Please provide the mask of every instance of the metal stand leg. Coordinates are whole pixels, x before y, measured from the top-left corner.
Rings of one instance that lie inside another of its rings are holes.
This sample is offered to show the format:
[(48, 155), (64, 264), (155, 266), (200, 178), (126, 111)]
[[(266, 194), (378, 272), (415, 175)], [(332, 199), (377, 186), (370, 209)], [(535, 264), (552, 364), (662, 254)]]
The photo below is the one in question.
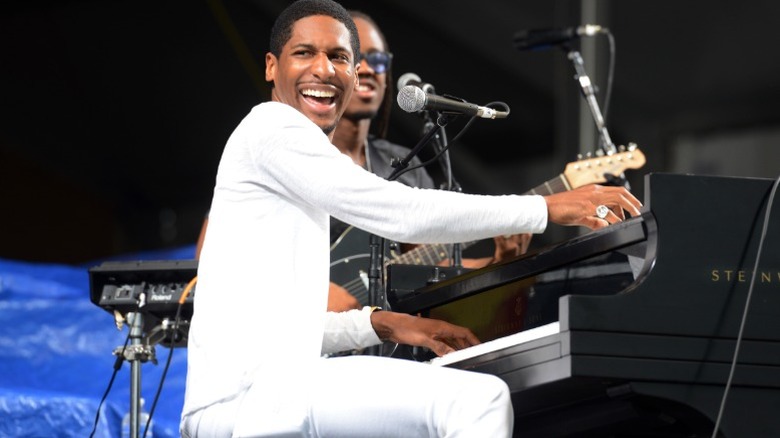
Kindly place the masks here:
[(121, 346), (114, 350), (114, 355), (119, 355), (124, 354), (124, 359), (130, 362), (131, 368), (130, 395), (130, 438), (139, 438), (140, 434), (140, 426), (139, 422), (140, 418), (141, 382), (141, 364), (151, 359), (156, 364), (154, 346), (143, 343), (143, 315), (138, 312), (129, 312), (126, 317), (130, 332), (130, 342), (127, 347)]

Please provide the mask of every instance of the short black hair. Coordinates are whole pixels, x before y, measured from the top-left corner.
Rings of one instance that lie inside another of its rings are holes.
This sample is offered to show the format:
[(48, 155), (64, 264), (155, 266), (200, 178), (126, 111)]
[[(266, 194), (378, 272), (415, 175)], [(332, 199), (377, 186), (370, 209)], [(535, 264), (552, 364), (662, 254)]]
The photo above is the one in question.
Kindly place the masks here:
[(280, 57), (283, 46), (288, 42), (292, 35), (292, 29), (294, 24), (299, 20), (310, 16), (319, 15), (329, 16), (344, 24), (350, 33), (350, 42), (353, 52), (355, 65), (359, 64), (360, 56), (360, 47), (357, 29), (352, 18), (345, 8), (337, 2), (330, 0), (297, 0), (286, 8), (277, 18), (271, 30), (269, 51), (276, 57)]

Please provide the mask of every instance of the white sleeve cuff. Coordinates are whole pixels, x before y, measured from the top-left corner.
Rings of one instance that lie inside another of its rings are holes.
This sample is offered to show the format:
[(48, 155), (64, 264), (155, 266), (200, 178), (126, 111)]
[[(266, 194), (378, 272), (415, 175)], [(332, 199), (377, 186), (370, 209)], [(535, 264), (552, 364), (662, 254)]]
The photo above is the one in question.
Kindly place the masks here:
[(371, 325), (370, 316), (373, 310), (370, 306), (366, 306), (359, 310), (352, 310), (344, 312), (327, 312), (325, 317), (324, 332), (322, 346), (322, 353), (327, 354), (350, 350), (363, 348), (380, 344), (381, 341)]

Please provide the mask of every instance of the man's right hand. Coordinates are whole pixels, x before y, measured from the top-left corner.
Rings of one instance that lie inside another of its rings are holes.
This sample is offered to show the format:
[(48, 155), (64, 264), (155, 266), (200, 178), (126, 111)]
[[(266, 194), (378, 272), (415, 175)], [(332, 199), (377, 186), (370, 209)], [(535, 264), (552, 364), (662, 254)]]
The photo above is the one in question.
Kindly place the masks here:
[[(626, 211), (632, 218), (640, 215), (641, 202), (624, 187), (593, 185), (586, 185), (576, 189), (545, 196), (548, 210), (548, 220), (559, 225), (574, 225), (583, 226), (593, 229), (598, 229), (624, 220)], [(597, 207), (602, 205), (608, 207), (607, 215), (603, 218), (596, 217)]]

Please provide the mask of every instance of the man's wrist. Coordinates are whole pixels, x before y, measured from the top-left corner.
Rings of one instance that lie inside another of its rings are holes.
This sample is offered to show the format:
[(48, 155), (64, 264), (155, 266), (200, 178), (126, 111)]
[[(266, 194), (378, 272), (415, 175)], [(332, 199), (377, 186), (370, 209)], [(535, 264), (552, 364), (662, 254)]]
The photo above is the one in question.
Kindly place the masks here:
[(369, 316), (371, 325), (378, 337), (383, 341), (389, 340), (393, 332), (391, 319), (396, 315), (394, 312), (384, 311), (380, 308), (372, 310)]

